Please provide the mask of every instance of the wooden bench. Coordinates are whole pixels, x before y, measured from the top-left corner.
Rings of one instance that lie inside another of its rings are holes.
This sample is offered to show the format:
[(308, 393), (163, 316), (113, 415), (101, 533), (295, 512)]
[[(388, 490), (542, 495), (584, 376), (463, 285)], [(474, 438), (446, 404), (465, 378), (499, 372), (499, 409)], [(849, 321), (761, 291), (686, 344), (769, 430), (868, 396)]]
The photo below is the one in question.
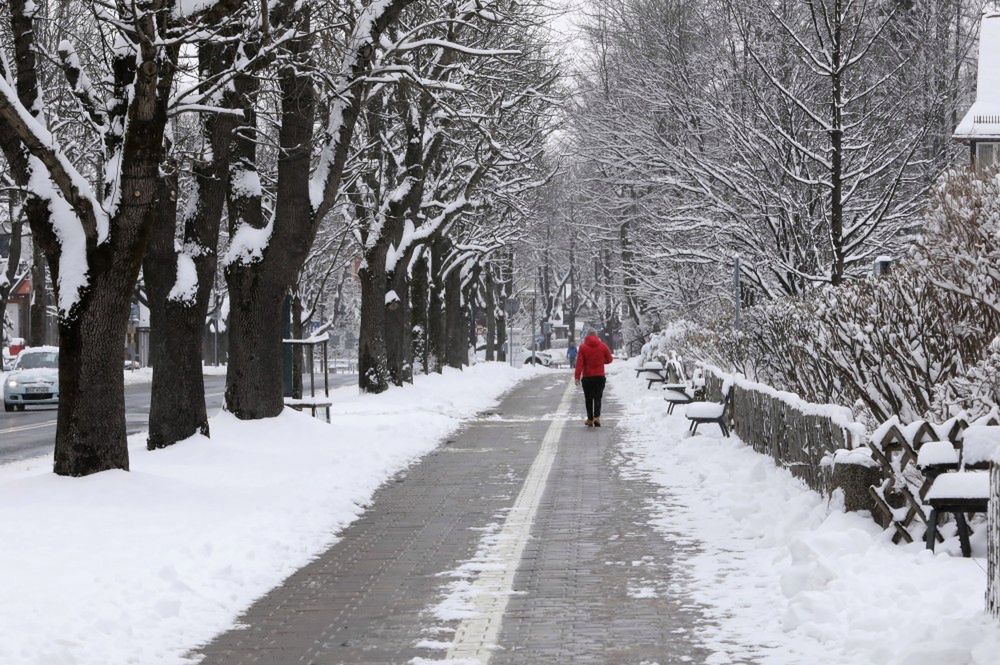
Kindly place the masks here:
[[(933, 551), (937, 538), (940, 519), (943, 514), (951, 513), (955, 519), (963, 557), (971, 557), (970, 530), (966, 516), (988, 512), (990, 494), (989, 469), (990, 460), (1000, 448), (1000, 426), (969, 426), (963, 433), (960, 463), (955, 464), (954, 459), (939, 442), (934, 442), (930, 451), (924, 452), (932, 443), (924, 443), (918, 453), (918, 467), (922, 456), (925, 463), (921, 470), (926, 469), (936, 474), (930, 481), (924, 499), (931, 507), (925, 538), (926, 547)], [(960, 471), (948, 471), (959, 467)]]
[(970, 531), (965, 514), (986, 513), (989, 505), (989, 472), (976, 470), (945, 473), (937, 477), (927, 494), (926, 501), (931, 507), (925, 534), (925, 542), (928, 549), (934, 550), (941, 513), (951, 513), (955, 518), (963, 556), (971, 557)]
[(664, 388), (665, 394), (664, 399), (668, 404), (667, 413), (672, 414), (676, 405), (686, 405), (695, 401), (699, 395), (699, 391), (685, 384), (666, 384)]
[(284, 406), (300, 411), (310, 409), (312, 417), (316, 417), (318, 410), (325, 410), (326, 422), (331, 422), (331, 413), (332, 401), (327, 397), (304, 397), (302, 398), (284, 398)]
[(692, 434), (696, 434), (699, 424), (717, 424), (724, 436), (729, 437), (728, 422), (731, 414), (732, 390), (731, 386), (726, 389), (722, 402), (693, 401), (687, 404), (685, 415), (691, 423), (688, 431)]
[(636, 369), (636, 377), (638, 378), (644, 373), (651, 376), (647, 376), (647, 389), (651, 388), (653, 383), (662, 382), (666, 382), (668, 375), (664, 364), (658, 361), (651, 361), (644, 364), (643, 366)]

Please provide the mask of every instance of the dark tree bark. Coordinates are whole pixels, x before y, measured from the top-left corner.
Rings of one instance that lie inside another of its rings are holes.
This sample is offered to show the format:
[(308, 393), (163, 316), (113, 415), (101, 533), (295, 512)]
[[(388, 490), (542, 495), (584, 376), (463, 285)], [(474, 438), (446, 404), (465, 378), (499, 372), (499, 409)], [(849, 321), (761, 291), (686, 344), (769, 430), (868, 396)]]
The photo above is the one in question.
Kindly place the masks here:
[(467, 339), (467, 329), (465, 323), (465, 309), (462, 302), (462, 286), (459, 266), (453, 266), (448, 270), (444, 280), (444, 305), (446, 337), (446, 364), (450, 367), (461, 369), (468, 362)]
[(283, 410), (282, 362), (281, 343), (284, 317), (283, 306), (286, 290), (285, 284), (268, 281), (259, 271), (229, 268), (226, 273), (230, 292), (229, 332), (231, 341), (228, 358), (226, 397), (227, 409), (240, 419), (257, 419), (277, 416)]
[(496, 310), (495, 285), (492, 276), (492, 270), (488, 265), (484, 271), (483, 284), (484, 309), (486, 328), (485, 358), (487, 362), (496, 360), (497, 323)]
[(413, 372), (419, 371), (426, 374), (430, 371), (428, 355), (428, 297), (429, 293), (428, 272), (428, 261), (425, 252), (415, 262), (412, 278), (410, 284), (411, 302), (410, 315), (412, 335), (412, 344)]
[(428, 308), (428, 351), (430, 371), (440, 373), (445, 365), (448, 347), (445, 320), (444, 286), (442, 272), (445, 250), (443, 238), (436, 237), (431, 246), (432, 261)]
[(23, 222), (13, 214), (10, 214), (11, 224), (11, 231), (7, 265), (3, 278), (0, 282), (0, 348), (7, 345), (4, 326), (4, 317), (10, 294), (17, 285), (18, 268), (21, 260)]
[[(304, 393), (303, 378), (305, 349), (301, 346), (297, 345), (292, 347), (292, 397), (301, 399)], [(304, 333), (302, 322), (303, 308), (300, 292), (296, 287), (291, 296), (291, 335), (293, 339), (303, 339)]]
[(385, 320), (385, 338), (388, 370), (390, 381), (397, 386), (412, 380), (413, 372), (411, 352), (411, 340), (412, 332), (410, 306), (410, 290), (404, 264), (391, 275), (388, 287), (396, 294), (397, 302), (386, 305)]
[(33, 246), (33, 256), (31, 270), (31, 279), (32, 297), (29, 309), (29, 332), (27, 342), (29, 346), (39, 346), (47, 344), (47, 328), (48, 296), (46, 280), (46, 260), (41, 244), (36, 242)]
[[(386, 362), (387, 355), (384, 338), (386, 305), (385, 301), (386, 289), (386, 274), (384, 269), (375, 269), (365, 266), (359, 272), (359, 277), (361, 292), (361, 325), (359, 333), (359, 347), (358, 360), (359, 386), (362, 391), (377, 393), (386, 390), (389, 384), (389, 372)], [(387, 247), (385, 242), (378, 242), (372, 251), (365, 254), (384, 268)]]

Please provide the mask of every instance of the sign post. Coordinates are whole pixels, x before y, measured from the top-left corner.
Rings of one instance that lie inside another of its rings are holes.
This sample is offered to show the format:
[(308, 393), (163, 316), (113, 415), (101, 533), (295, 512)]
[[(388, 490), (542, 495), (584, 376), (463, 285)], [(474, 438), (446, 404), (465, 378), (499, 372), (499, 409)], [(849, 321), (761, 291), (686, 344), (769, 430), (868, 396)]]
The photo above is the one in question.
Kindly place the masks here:
[(507, 298), (504, 302), (504, 309), (506, 313), (507, 336), (508, 348), (508, 356), (511, 367), (514, 367), (512, 328), (512, 317), (519, 311), (520, 305), (519, 301), (513, 298)]

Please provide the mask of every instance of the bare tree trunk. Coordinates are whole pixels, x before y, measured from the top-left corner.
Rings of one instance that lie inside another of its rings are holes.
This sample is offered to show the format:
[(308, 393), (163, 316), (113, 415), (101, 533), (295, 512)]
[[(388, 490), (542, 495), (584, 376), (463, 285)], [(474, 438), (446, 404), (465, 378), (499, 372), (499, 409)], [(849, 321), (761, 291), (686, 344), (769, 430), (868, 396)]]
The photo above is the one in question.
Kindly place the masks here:
[(428, 262), (425, 254), (422, 254), (415, 263), (410, 285), (411, 299), (410, 319), (412, 334), (412, 343), (411, 343), (414, 372), (419, 371), (426, 374), (430, 371), (428, 353)]
[(10, 294), (16, 286), (18, 270), (21, 259), (23, 222), (14, 215), (12, 202), (10, 218), (11, 222), (11, 229), (8, 256), (8, 261), (4, 275), (0, 282), (0, 348), (7, 345), (4, 324), (4, 318)]
[(445, 292), (444, 302), (445, 316), (445, 325), (447, 345), (446, 352), (446, 362), (448, 366), (460, 369), (466, 364), (468, 359), (467, 346), (467, 329), (464, 324), (464, 310), (462, 302), (462, 291), (460, 271), (459, 266), (452, 266), (444, 280)]
[(41, 346), (47, 344), (48, 295), (46, 285), (46, 260), (39, 242), (33, 242), (33, 256), (31, 269), (32, 297), (29, 312), (29, 333), (27, 341), (29, 346)]
[(256, 419), (278, 416), (283, 408), (282, 369), (282, 331), (286, 314), (283, 307), (286, 290), (282, 283), (266, 282), (259, 271), (231, 266), (227, 271), (227, 281), (230, 293), (229, 332), (231, 343), (229, 347), (226, 392), (226, 408), (239, 419)]
[(395, 385), (400, 386), (412, 379), (412, 361), (409, 355), (410, 326), (409, 286), (405, 270), (405, 262), (392, 273), (389, 283), (390, 289), (395, 293), (397, 301), (385, 305), (385, 334), (386, 358), (390, 381)]
[[(305, 349), (299, 345), (294, 345), (292, 349), (292, 397), (302, 399), (304, 391), (303, 382), (304, 360)], [(291, 297), (291, 331), (293, 339), (304, 339), (304, 334), (302, 322), (303, 308), (300, 292), (296, 287)]]
[(486, 340), (485, 357), (486, 361), (496, 361), (496, 343), (497, 323), (496, 310), (495, 285), (490, 267), (486, 265), (483, 281), (483, 289), (486, 329)]
[(384, 339), (386, 303), (386, 275), (384, 269), (387, 247), (385, 242), (378, 242), (374, 248), (366, 253), (365, 264), (359, 272), (359, 277), (361, 292), (361, 315), (358, 359), (359, 387), (363, 392), (378, 393), (385, 391), (389, 384), (389, 372), (386, 362), (386, 347)]
[[(202, 373), (202, 353), (201, 336), (205, 314), (196, 305), (168, 297), (176, 281), (178, 259), (174, 247), (174, 232), (176, 225), (176, 201), (177, 171), (173, 168), (161, 179), (160, 204), (143, 264), (148, 304), (150, 311), (150, 356), (153, 372), (147, 448), (151, 450), (165, 447), (198, 433), (209, 434)], [(209, 288), (198, 291), (210, 291), (211, 281), (209, 276)], [(207, 292), (203, 300), (207, 309)]]
[(446, 361), (448, 344), (447, 339), (447, 330), (445, 324), (444, 282), (442, 272), (442, 267), (445, 252), (443, 239), (436, 237), (432, 244), (432, 263), (428, 310), (428, 359), (430, 371), (440, 373)]

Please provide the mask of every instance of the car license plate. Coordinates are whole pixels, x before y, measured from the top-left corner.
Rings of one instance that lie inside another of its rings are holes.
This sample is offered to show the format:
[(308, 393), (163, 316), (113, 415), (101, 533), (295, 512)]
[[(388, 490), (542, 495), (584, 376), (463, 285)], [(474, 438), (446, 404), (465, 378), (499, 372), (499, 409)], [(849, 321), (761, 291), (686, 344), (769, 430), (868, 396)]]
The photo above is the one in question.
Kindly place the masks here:
[(25, 392), (30, 394), (43, 393), (47, 393), (51, 392), (51, 388), (48, 386), (25, 386)]

